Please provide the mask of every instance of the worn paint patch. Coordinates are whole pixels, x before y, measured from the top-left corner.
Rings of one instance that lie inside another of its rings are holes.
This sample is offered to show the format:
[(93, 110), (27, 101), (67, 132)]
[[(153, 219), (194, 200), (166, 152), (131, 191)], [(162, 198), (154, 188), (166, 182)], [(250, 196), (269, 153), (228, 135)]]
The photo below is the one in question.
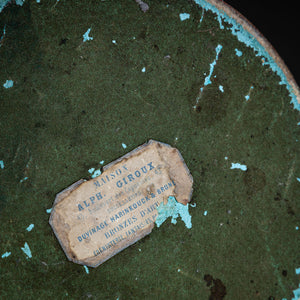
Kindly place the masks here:
[(2, 254), (1, 257), (2, 259), (5, 258), (9, 257), (11, 254), (11, 252), (6, 252)]
[(93, 39), (94, 38), (89, 36), (91, 29), (90, 27), (83, 35), (83, 42), (84, 42), (88, 41), (93, 40)]
[(252, 48), (256, 53), (255, 55), (263, 58), (263, 65), (268, 65), (272, 70), (274, 72), (279, 76), (281, 80), (279, 83), (281, 85), (286, 85), (289, 92), (289, 96), (291, 97), (291, 102), (294, 106), (294, 110), (295, 109), (300, 111), (300, 103), (298, 103), (296, 95), (293, 92), (292, 86), (289, 83), (282, 69), (278, 66), (274, 60), (267, 51), (250, 32), (246, 31), (241, 24), (240, 24), (233, 18), (228, 15), (222, 10), (217, 9), (215, 6), (205, 0), (194, 0), (194, 2), (200, 6), (205, 10), (209, 10), (217, 15), (218, 20), (221, 19), (231, 25), (231, 28), (228, 28), (234, 36), (236, 36), (239, 41), (243, 43), (248, 47)]
[(6, 81), (3, 85), (4, 88), (9, 89), (7, 88), (12, 88), (14, 83), (12, 80), (6, 80)]
[(231, 169), (239, 169), (243, 171), (246, 171), (247, 170), (247, 166), (245, 165), (243, 165), (239, 163), (232, 163), (230, 170)]
[(163, 222), (168, 218), (171, 217), (171, 223), (176, 225), (177, 221), (176, 219), (180, 216), (182, 220), (185, 224), (187, 228), (191, 228), (192, 226), (191, 220), (191, 216), (189, 213), (188, 208), (189, 204), (185, 205), (181, 204), (176, 201), (175, 197), (171, 196), (170, 196), (166, 205), (165, 206), (163, 202), (157, 207), (158, 215), (156, 219), (156, 223), (157, 227), (160, 227)]
[(186, 20), (190, 18), (190, 14), (188, 13), (180, 13), (179, 16), (181, 21), (182, 21)]
[(29, 232), (34, 228), (34, 224), (31, 224), (25, 229)]
[(26, 241), (23, 248), (22, 246), (21, 249), (27, 256), (26, 258), (29, 259), (27, 258), (32, 258), (32, 254), (28, 244)]

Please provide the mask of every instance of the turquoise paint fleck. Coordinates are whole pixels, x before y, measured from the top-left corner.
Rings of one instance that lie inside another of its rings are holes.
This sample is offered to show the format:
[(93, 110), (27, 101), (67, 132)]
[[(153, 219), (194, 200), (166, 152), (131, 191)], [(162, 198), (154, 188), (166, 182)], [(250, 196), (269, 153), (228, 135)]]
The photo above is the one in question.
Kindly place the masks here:
[(122, 143), (123, 150), (124, 149), (128, 148), (126, 147), (128, 146), (124, 143)]
[(203, 215), (206, 216), (208, 212), (206, 211), (204, 211)]
[(98, 169), (96, 170), (95, 170), (91, 177), (92, 178), (93, 178), (97, 177), (101, 175), (101, 171), (102, 170)]
[(47, 208), (46, 213), (50, 214), (52, 210), (52, 208), (49, 209), (48, 210)]
[(294, 106), (294, 110), (295, 109), (300, 111), (300, 103), (298, 103), (297, 98), (283, 71), (276, 63), (263, 46), (256, 40), (254, 36), (244, 29), (241, 24), (237, 23), (235, 19), (229, 16), (222, 10), (217, 9), (216, 7), (205, 0), (194, 0), (194, 2), (200, 6), (205, 10), (209, 10), (216, 14), (217, 14), (218, 18), (222, 19), (226, 22), (232, 26), (227, 30), (231, 30), (232, 34), (236, 36), (238, 40), (254, 50), (256, 52), (256, 56), (262, 57), (264, 61), (263, 64), (269, 66), (272, 70), (274, 72), (279, 76), (281, 80), (279, 83), (281, 85), (286, 85), (289, 92), (289, 96), (291, 97), (291, 102)]
[(206, 76), (204, 84), (204, 86), (206, 86), (212, 83), (210, 79), (213, 72), (215, 66), (217, 62), (219, 55), (220, 52), (222, 48), (222, 45), (219, 44), (216, 48), (215, 51), (216, 49), (216, 55), (215, 59), (210, 65), (210, 72), (208, 76)]
[(25, 181), (29, 178), (28, 177), (24, 177), (24, 178), (20, 180), (20, 184), (21, 183)]
[(190, 207), (195, 208), (196, 207), (196, 203), (192, 204), (190, 204)]
[(83, 35), (83, 42), (90, 41), (88, 40), (93, 40), (93, 37), (90, 37), (89, 34), (91, 30), (91, 28), (89, 28)]
[(245, 97), (245, 98), (247, 102), (250, 98), (250, 95), (251, 91), (253, 88), (253, 86), (251, 86), (249, 92)]
[(176, 225), (177, 221), (176, 219), (180, 216), (182, 220), (185, 224), (187, 228), (191, 228), (192, 226), (191, 220), (191, 216), (189, 213), (188, 208), (189, 204), (185, 205), (181, 204), (176, 201), (175, 197), (171, 196), (170, 196), (166, 205), (163, 204), (165, 203), (161, 203), (157, 209), (158, 213), (158, 215), (155, 222), (158, 228), (168, 217), (171, 217), (171, 223)]
[(29, 259), (27, 258), (32, 258), (32, 254), (28, 244), (26, 241), (23, 248), (22, 246), (21, 249), (27, 256), (26, 258)]
[(247, 170), (247, 166), (245, 165), (243, 165), (239, 163), (232, 163), (232, 165), (230, 169), (239, 169), (243, 171), (246, 171)]
[(102, 165), (104, 164), (104, 160), (103, 160), (98, 163)]
[(299, 230), (299, 227), (297, 226), (294, 228), (297, 230)]
[(299, 283), (299, 288), (297, 288), (297, 289), (293, 291), (294, 297), (290, 300), (299, 300), (300, 296), (300, 285)]
[(91, 168), (87, 171), (91, 174), (95, 171), (95, 168)]
[(7, 89), (13, 87), (14, 82), (11, 80), (6, 80), (6, 81), (3, 85), (3, 87)]
[(297, 178), (297, 181), (300, 182), (300, 178)]
[(224, 89), (222, 85), (219, 85), (219, 89), (223, 94), (224, 90)]
[(31, 224), (25, 229), (29, 232), (34, 228), (34, 224)]
[(298, 268), (296, 268), (295, 271), (298, 276), (300, 273), (300, 267)]
[(6, 252), (3, 254), (2, 255), (1, 257), (2, 259), (7, 257), (11, 255), (11, 252)]
[(4, 161), (2, 160), (0, 160), (0, 168), (3, 169), (4, 169)]
[(182, 21), (186, 20), (190, 18), (190, 14), (188, 13), (180, 13), (179, 16), (181, 21)]
[(236, 55), (239, 57), (243, 56), (242, 55), (242, 51), (241, 51), (237, 49), (235, 49)]
[(86, 273), (89, 274), (89, 270), (87, 266), (83, 266), (85, 270)]

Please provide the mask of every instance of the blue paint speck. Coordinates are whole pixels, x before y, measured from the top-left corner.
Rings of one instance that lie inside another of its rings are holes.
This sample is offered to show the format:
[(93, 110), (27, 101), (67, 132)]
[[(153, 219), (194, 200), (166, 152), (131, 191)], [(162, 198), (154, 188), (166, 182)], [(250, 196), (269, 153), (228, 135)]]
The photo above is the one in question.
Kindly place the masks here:
[(247, 166), (246, 165), (242, 165), (239, 163), (232, 163), (232, 165), (230, 169), (239, 169), (243, 171), (246, 171), (247, 170)]
[(31, 224), (25, 229), (29, 232), (34, 228), (34, 224)]
[(103, 160), (98, 163), (102, 165), (104, 164), (104, 160)]
[(93, 178), (97, 177), (101, 175), (101, 171), (102, 170), (98, 169), (96, 170), (95, 170), (91, 177), (92, 178)]
[(141, 71), (144, 73), (145, 71), (146, 73), (146, 68), (144, 66)]
[(243, 53), (241, 53), (243, 52), (237, 49), (235, 49), (236, 55), (239, 57), (241, 57)]
[(83, 35), (83, 42), (90, 41), (88, 40), (93, 40), (93, 37), (90, 37), (89, 34), (91, 30), (91, 28), (89, 28)]
[(179, 16), (181, 21), (182, 21), (186, 20), (190, 18), (190, 14), (186, 13), (180, 13)]
[(91, 174), (95, 171), (95, 168), (91, 168), (87, 171)]
[(20, 180), (20, 184), (21, 183), (25, 181), (29, 178), (28, 177), (24, 177), (24, 178)]
[(293, 293), (295, 297), (294, 297), (290, 300), (299, 300), (300, 296), (300, 285), (299, 283), (299, 288), (297, 288), (297, 289), (293, 291)]
[(87, 274), (89, 274), (89, 270), (87, 266), (83, 266)]
[(224, 90), (224, 89), (222, 85), (219, 85), (219, 89), (223, 94)]
[(203, 215), (206, 216), (208, 212), (206, 211), (204, 211)]
[(2, 259), (7, 257), (11, 255), (11, 252), (6, 252), (3, 254), (2, 255), (1, 257)]
[(52, 210), (52, 208), (48, 209), (46, 209), (46, 213), (50, 214)]
[(27, 258), (32, 258), (32, 254), (28, 244), (26, 241), (23, 248), (22, 246), (21, 249), (27, 256), (26, 258), (29, 259)]
[(300, 182), (300, 178), (296, 177), (298, 178), (296, 178), (298, 182)]
[(300, 273), (300, 267), (298, 268), (296, 268), (295, 271), (298, 276)]
[(122, 143), (123, 150), (124, 149), (128, 148), (126, 147), (128, 146), (124, 143)]
[(176, 219), (180, 216), (182, 220), (185, 224), (187, 228), (191, 228), (192, 226), (191, 220), (191, 216), (189, 213), (188, 208), (188, 204), (186, 205), (181, 204), (176, 201), (175, 197), (171, 196), (170, 196), (166, 205), (162, 202), (157, 209), (158, 213), (158, 215), (155, 222), (158, 228), (159, 227), (160, 227), (163, 222), (169, 217), (171, 217), (171, 223), (176, 225), (177, 221)]
[(6, 81), (3, 85), (3, 87), (7, 89), (13, 87), (14, 82), (11, 80), (6, 80)]
[(2, 160), (0, 160), (0, 168), (3, 169), (4, 169), (4, 161)]

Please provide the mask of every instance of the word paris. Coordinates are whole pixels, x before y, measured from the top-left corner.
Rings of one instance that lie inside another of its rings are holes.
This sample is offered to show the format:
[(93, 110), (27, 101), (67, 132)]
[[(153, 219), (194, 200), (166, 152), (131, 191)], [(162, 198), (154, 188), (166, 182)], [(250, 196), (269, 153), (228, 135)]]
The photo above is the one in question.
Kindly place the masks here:
[(92, 267), (96, 267), (127, 247), (131, 245), (152, 231), (157, 215), (157, 208), (162, 202), (166, 203), (169, 196), (174, 196), (178, 202), (185, 205), (191, 200), (193, 179), (179, 151), (166, 144), (151, 140), (149, 142), (139, 147), (113, 162), (105, 166), (101, 175), (88, 181), (81, 179), (58, 194), (55, 199), (49, 222), (68, 259), (76, 263)]

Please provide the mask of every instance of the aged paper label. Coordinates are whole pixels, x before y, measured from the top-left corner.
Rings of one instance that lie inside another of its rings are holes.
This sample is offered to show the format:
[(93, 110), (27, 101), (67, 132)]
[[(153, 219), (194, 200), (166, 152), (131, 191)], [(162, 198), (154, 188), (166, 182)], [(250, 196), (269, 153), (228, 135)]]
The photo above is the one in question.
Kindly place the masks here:
[(114, 255), (151, 232), (157, 216), (157, 208), (162, 201), (166, 202), (169, 196), (175, 196), (177, 201), (186, 205), (191, 199), (193, 179), (179, 151), (166, 144), (151, 140), (150, 141), (104, 167), (101, 175), (88, 181), (81, 179), (57, 195), (53, 207), (49, 221), (68, 259), (76, 263), (96, 267)]

